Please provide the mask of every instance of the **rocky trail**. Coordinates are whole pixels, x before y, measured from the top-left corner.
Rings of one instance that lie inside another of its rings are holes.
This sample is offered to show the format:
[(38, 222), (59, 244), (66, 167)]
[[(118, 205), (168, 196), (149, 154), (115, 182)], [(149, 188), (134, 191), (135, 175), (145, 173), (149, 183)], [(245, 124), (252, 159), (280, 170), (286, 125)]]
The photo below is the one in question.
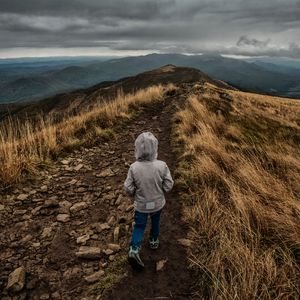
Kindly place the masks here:
[[(134, 141), (138, 134), (146, 130), (154, 133), (159, 141), (159, 159), (166, 160), (173, 175), (176, 167), (176, 158), (171, 149), (171, 118), (176, 108), (176, 98), (184, 97), (176, 95), (156, 104), (146, 105), (142, 112), (117, 133), (116, 138), (93, 147), (77, 150), (60, 159), (38, 180), (21, 185), (0, 195), (0, 299), (7, 299), (188, 299), (192, 297), (193, 273), (188, 267), (186, 248), (190, 245), (186, 239), (188, 226), (181, 219), (181, 204), (176, 187), (167, 197), (167, 204), (162, 214), (161, 247), (156, 252), (147, 248), (149, 225), (146, 231), (141, 255), (146, 267), (144, 271), (136, 273), (127, 265), (126, 256), (132, 227), (133, 213), (132, 201), (123, 193), (123, 183), (126, 177), (129, 164), (134, 161)], [(106, 284), (115, 279), (114, 268), (119, 268), (116, 272), (120, 277), (112, 287), (105, 289), (104, 295), (98, 296), (89, 291), (103, 292)]]

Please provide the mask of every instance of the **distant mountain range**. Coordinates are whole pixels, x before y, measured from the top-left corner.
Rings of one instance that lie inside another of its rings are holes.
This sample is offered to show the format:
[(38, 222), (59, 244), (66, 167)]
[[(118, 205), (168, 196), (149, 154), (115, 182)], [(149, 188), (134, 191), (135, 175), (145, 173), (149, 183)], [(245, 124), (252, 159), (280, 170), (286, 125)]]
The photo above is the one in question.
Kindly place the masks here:
[(168, 64), (179, 66), (197, 68), (214, 78), (225, 81), (231, 85), (243, 90), (299, 98), (300, 94), (300, 61), (280, 58), (253, 58), (244, 60), (225, 57), (218, 55), (193, 55), (171, 54), (151, 54), (144, 56), (117, 58), (88, 58), (80, 57), (76, 58), (16, 60), (0, 60), (0, 102), (30, 101), (40, 99), (60, 93), (89, 87), (104, 81), (111, 81), (136, 74)]

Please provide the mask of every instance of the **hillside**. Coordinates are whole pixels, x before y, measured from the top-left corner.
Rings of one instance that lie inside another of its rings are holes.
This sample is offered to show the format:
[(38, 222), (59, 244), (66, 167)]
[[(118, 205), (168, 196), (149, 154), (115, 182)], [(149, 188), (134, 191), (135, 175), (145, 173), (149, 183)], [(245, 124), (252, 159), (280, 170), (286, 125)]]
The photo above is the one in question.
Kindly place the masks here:
[[(256, 299), (298, 299), (300, 288), (299, 256), (300, 180), (299, 150), (300, 136), (300, 101), (239, 91), (196, 70), (168, 66), (118, 81), (99, 85), (87, 90), (78, 91), (82, 98), (75, 115), (67, 111), (64, 118), (48, 119), (34, 125), (14, 123), (0, 132), (0, 175), (1, 181), (0, 206), (0, 294), (3, 299), (9, 299), (14, 295), (31, 299)], [(134, 273), (127, 264), (126, 256), (133, 218), (133, 207), (122, 186), (130, 164), (134, 161), (134, 141), (139, 132), (151, 130), (159, 140), (159, 158), (167, 162), (175, 179), (175, 188), (167, 197), (167, 204), (162, 219), (161, 248), (155, 253), (146, 247), (147, 232), (141, 253), (147, 269), (141, 273)], [(47, 113), (54, 111), (59, 116), (74, 103), (74, 94), (66, 95), (49, 110), (47, 99), (39, 104)]]
[(9, 113), (10, 117), (16, 115), (20, 118), (28, 115), (31, 119), (35, 115), (51, 115), (53, 118), (58, 119), (68, 113), (71, 114), (84, 110), (100, 101), (112, 99), (121, 91), (126, 94), (132, 93), (136, 90), (143, 89), (155, 85), (171, 83), (176, 84), (184, 82), (194, 82), (198, 81), (202, 82), (207, 81), (221, 87), (229, 86), (226, 83), (216, 80), (211, 79), (211, 78), (197, 69), (178, 67), (173, 72), (173, 68), (170, 64), (157, 70), (152, 70), (130, 77), (124, 78), (114, 82), (107, 82), (101, 83), (87, 89), (77, 90), (74, 92), (66, 93), (38, 101), (26, 104), (27, 105), (21, 104), (0, 105), (0, 120)]
[(32, 67), (28, 69), (28, 74), (22, 72), (22, 64), (19, 64), (19, 69), (0, 66), (3, 70), (0, 73), (0, 103), (22, 101), (30, 101), (37, 100), (60, 93), (73, 91), (78, 89), (90, 87), (100, 82), (107, 81), (117, 80), (121, 78), (130, 76), (169, 64), (185, 67), (191, 67), (201, 70), (212, 77), (221, 80), (246, 91), (252, 91), (277, 95), (295, 97), (299, 97), (299, 92), (298, 87), (300, 78), (299, 69), (295, 70), (290, 64), (282, 65), (267, 63), (263, 61), (241, 60), (224, 57), (217, 55), (193, 55), (171, 54), (149, 54), (151, 55), (110, 59), (105, 61), (101, 60), (91, 62), (87, 61), (81, 62), (78, 58), (78, 62), (74, 61), (72, 66), (69, 62), (62, 61), (62, 65), (55, 65), (45, 66), (45, 71), (42, 73), (40, 64), (37, 65), (36, 70)]

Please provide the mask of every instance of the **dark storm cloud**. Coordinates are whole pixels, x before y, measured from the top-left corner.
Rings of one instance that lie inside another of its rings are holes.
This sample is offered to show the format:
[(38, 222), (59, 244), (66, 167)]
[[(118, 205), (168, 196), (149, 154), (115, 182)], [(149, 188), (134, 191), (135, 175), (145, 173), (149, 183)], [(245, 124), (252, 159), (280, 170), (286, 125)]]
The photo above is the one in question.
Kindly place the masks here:
[(242, 36), (241, 36), (236, 44), (238, 46), (247, 46), (249, 45), (260, 48), (264, 48), (270, 43), (270, 39), (269, 39), (262, 41), (258, 40), (254, 38), (248, 38), (248, 37), (244, 35)]
[(0, 2), (0, 48), (7, 49), (14, 47), (41, 47), (45, 48), (58, 47), (105, 47), (114, 50), (144, 50), (166, 52), (220, 52), (230, 54), (261, 55), (282, 55), (300, 58), (298, 40), (300, 33), (300, 0), (226, 0), (163, 0), (159, 1), (129, 0), (102, 1), (98, 0), (11, 0)]

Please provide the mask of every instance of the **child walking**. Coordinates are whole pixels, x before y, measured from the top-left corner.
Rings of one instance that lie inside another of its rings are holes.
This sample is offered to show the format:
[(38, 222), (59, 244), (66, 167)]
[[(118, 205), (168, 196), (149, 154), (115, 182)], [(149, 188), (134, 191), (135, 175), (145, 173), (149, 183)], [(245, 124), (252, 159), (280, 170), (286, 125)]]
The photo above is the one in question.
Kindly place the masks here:
[(172, 189), (174, 183), (167, 165), (165, 162), (157, 159), (158, 142), (155, 136), (150, 132), (142, 132), (137, 138), (135, 142), (135, 155), (136, 161), (130, 166), (127, 177), (124, 183), (124, 188), (128, 195), (134, 198), (134, 226), (128, 256), (128, 260), (132, 267), (136, 269), (144, 269), (144, 264), (139, 255), (144, 231), (146, 227), (148, 216), (151, 218), (151, 227), (149, 241), (149, 245), (151, 249), (157, 249), (159, 246), (160, 216), (163, 208), (166, 202), (164, 194)]

